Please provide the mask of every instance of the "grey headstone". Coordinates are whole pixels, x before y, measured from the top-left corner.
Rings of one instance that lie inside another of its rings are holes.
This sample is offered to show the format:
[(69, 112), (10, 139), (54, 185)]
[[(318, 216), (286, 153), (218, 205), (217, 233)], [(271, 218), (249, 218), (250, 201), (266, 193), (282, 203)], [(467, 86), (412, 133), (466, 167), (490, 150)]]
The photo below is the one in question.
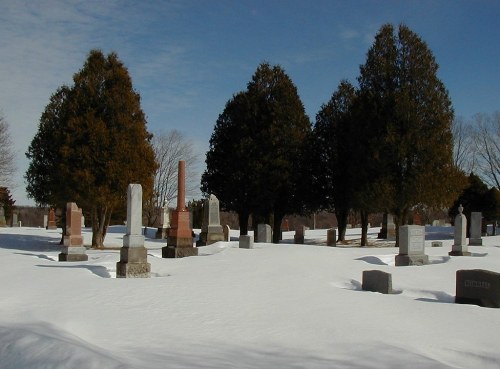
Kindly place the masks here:
[(257, 237), (255, 241), (255, 242), (260, 243), (271, 243), (272, 241), (272, 230), (270, 225), (266, 224), (258, 224), (257, 231)]
[(384, 294), (389, 294), (393, 293), (392, 286), (392, 274), (388, 273), (378, 270), (370, 270), (368, 271), (363, 271), (362, 285), (362, 289), (367, 291), (378, 292)]
[(252, 249), (253, 249), (254, 240), (253, 236), (249, 235), (240, 235), (239, 240), (239, 248)]
[(6, 221), (5, 216), (4, 207), (3, 203), (0, 202), (0, 227), (6, 227)]
[(337, 230), (336, 228), (332, 228), (327, 230), (327, 246), (331, 246), (335, 247), (336, 246)]
[(18, 221), (18, 214), (15, 212), (12, 213), (11, 226), (13, 227), (17, 227), (19, 226)]
[(466, 236), (467, 220), (465, 216), (462, 212), (463, 212), (463, 207), (460, 205), (458, 209), (460, 211), (455, 218), (454, 231), (454, 243), (452, 246), (452, 251), (448, 253), (451, 256), (469, 256), (472, 254), (468, 250), (466, 242)]
[(48, 224), (48, 215), (45, 214), (43, 217), (43, 227), (46, 228), (47, 228)]
[(224, 237), (223, 228), (220, 223), (219, 201), (216, 196), (212, 194), (209, 198), (204, 200), (204, 204), (203, 211), (204, 212), (202, 226), (199, 241), (197, 242), (197, 246), (203, 246), (211, 244), (220, 241), (224, 241)]
[(299, 226), (298, 229), (295, 230), (294, 241), (295, 244), (304, 244), (305, 239), (305, 235), (306, 227), (304, 226)]
[(400, 226), (399, 231), (399, 253), (395, 258), (395, 262), (396, 266), (421, 265), (428, 264), (428, 255), (425, 254), (425, 227), (417, 225), (406, 225), (404, 226)]
[(481, 235), (482, 229), (482, 213), (480, 212), (472, 212), (471, 215), (470, 233), (469, 244), (471, 246), (481, 246), (482, 244), (482, 233)]
[(229, 225), (224, 225), (223, 227), (224, 241), (228, 242), (229, 240), (230, 242), (230, 229)]
[(456, 273), (456, 293), (455, 302), (463, 304), (471, 304), (488, 307), (500, 308), (500, 273), (486, 270), (475, 269), (473, 270), (458, 270)]

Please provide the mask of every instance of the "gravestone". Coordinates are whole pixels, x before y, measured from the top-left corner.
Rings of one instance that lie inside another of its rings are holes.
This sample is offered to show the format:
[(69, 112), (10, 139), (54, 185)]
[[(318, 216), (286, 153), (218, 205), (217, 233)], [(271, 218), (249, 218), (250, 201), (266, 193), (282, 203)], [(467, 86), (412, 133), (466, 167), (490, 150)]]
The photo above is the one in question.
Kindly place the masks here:
[(336, 228), (332, 228), (327, 230), (327, 246), (331, 246), (335, 247), (336, 246), (337, 230)]
[(469, 256), (472, 254), (468, 250), (466, 242), (466, 236), (467, 220), (463, 212), (463, 208), (461, 204), (458, 209), (459, 212), (455, 218), (454, 231), (454, 243), (452, 246), (452, 251), (448, 253), (451, 256)]
[(230, 229), (229, 225), (224, 225), (223, 227), (224, 241), (229, 242), (231, 240), (230, 237)]
[(455, 302), (462, 304), (471, 304), (488, 307), (500, 308), (500, 273), (486, 270), (475, 269), (473, 270), (458, 270), (456, 273), (456, 293)]
[(150, 278), (151, 267), (147, 260), (147, 250), (144, 245), (144, 237), (141, 232), (142, 224), (142, 186), (139, 184), (129, 184), (127, 194), (127, 216), (126, 233), (123, 239), (123, 245), (120, 251), (120, 260), (116, 265), (116, 278)]
[(47, 229), (51, 230), (56, 229), (57, 229), (56, 219), (55, 212), (53, 208), (51, 208), (49, 209), (48, 220)]
[(257, 237), (255, 240), (256, 243), (271, 243), (272, 241), (272, 230), (270, 225), (266, 224), (258, 224), (257, 229)]
[(6, 225), (5, 212), (3, 203), (0, 202), (0, 227), (6, 227)]
[(81, 228), (85, 228), (85, 218), (82, 214), (81, 221)]
[(470, 233), (469, 244), (471, 246), (481, 246), (482, 244), (482, 213), (480, 212), (472, 212), (471, 215)]
[(295, 231), (294, 239), (294, 243), (297, 244), (304, 244), (306, 227), (304, 226), (299, 226)]
[(88, 256), (86, 253), (86, 249), (83, 244), (83, 238), (81, 232), (81, 224), (82, 210), (73, 202), (69, 202), (66, 207), (66, 231), (63, 240), (64, 244), (62, 252), (59, 255), (59, 261), (67, 261), (71, 262), (80, 261), (88, 261)]
[(239, 248), (252, 249), (253, 249), (254, 239), (254, 237), (250, 235), (240, 235), (239, 240)]
[(11, 227), (19, 227), (18, 214), (17, 212), (12, 212)]
[(216, 196), (212, 194), (209, 198), (204, 200), (202, 228), (197, 246), (203, 246), (211, 244), (220, 241), (224, 241), (224, 235), (222, 226), (220, 224), (220, 220), (219, 201)]
[(167, 201), (165, 201), (162, 208), (159, 210), (161, 211), (160, 218), (160, 225), (157, 230), (155, 237), (157, 239), (164, 239), (166, 238), (168, 233), (168, 229), (170, 226), (170, 222), (169, 209)]
[(389, 294), (393, 293), (392, 286), (392, 274), (388, 273), (378, 270), (370, 270), (368, 271), (363, 271), (362, 278), (362, 289), (367, 291), (378, 292), (384, 294)]
[(399, 253), (395, 258), (395, 266), (422, 265), (428, 264), (429, 259), (425, 252), (425, 227), (416, 225), (406, 225), (404, 226), (400, 226), (399, 231)]
[(396, 239), (396, 233), (393, 215), (388, 213), (384, 213), (383, 217), (383, 221), (381, 229), (377, 237), (379, 239), (385, 239), (393, 241)]
[(178, 184), (177, 207), (172, 213), (171, 221), (167, 236), (167, 246), (162, 248), (162, 258), (178, 258), (198, 255), (198, 249), (193, 246), (193, 232), (190, 223), (190, 213), (185, 205), (185, 179), (186, 175), (185, 168), (185, 161), (181, 160), (178, 165)]
[(48, 215), (44, 214), (43, 217), (43, 228), (47, 229), (48, 223)]

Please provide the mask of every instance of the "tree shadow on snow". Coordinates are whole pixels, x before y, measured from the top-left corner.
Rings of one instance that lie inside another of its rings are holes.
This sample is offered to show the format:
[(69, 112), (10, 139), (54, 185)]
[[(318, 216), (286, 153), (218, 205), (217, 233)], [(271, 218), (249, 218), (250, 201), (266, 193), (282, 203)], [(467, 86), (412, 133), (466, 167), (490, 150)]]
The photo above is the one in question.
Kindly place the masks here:
[(30, 256), (51, 261), (57, 261), (57, 260), (44, 254), (40, 254), (28, 253), (16, 252), (18, 253), (14, 253), (14, 254), (26, 256)]
[(80, 264), (76, 265), (36, 265), (37, 267), (48, 268), (60, 268), (81, 269), (86, 269), (98, 276), (104, 278), (111, 278), (111, 276), (109, 272), (106, 267), (102, 266), (94, 265), (87, 265)]
[(46, 237), (38, 235), (7, 234), (2, 234), (0, 238), (0, 248), (6, 249), (17, 250), (29, 251), (34, 252), (56, 252), (61, 251), (61, 247), (59, 244), (60, 240), (52, 237)]

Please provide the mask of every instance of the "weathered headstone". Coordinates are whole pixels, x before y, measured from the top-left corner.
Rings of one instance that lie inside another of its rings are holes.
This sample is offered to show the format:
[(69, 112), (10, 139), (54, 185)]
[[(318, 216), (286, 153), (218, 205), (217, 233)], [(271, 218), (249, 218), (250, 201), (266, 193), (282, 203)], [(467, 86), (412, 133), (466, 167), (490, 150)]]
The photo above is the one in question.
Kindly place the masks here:
[(59, 261), (67, 261), (71, 262), (78, 261), (88, 261), (88, 256), (86, 253), (86, 249), (83, 244), (83, 237), (81, 233), (81, 222), (82, 210), (73, 202), (69, 202), (66, 207), (66, 233), (63, 239), (64, 244), (62, 252), (59, 255)]
[(168, 230), (170, 226), (170, 220), (168, 203), (169, 202), (165, 201), (162, 208), (159, 210), (161, 211), (160, 218), (160, 225), (157, 230), (155, 237), (157, 239), (162, 239), (166, 238), (168, 234)]
[(17, 212), (12, 212), (11, 219), (11, 227), (19, 227), (18, 214)]
[(224, 241), (224, 236), (223, 229), (220, 223), (219, 201), (216, 196), (212, 194), (209, 198), (204, 200), (202, 228), (197, 246), (203, 246), (211, 244), (220, 241)]
[(304, 244), (305, 239), (305, 235), (306, 227), (304, 226), (299, 226), (295, 231), (294, 239), (294, 243), (297, 244)]
[(53, 208), (50, 208), (49, 211), (48, 218), (48, 222), (47, 229), (53, 230), (51, 229), (57, 229), (56, 219), (55, 212)]
[(337, 230), (336, 228), (332, 228), (327, 230), (327, 246), (331, 246), (335, 247), (336, 246)]
[(466, 242), (466, 236), (467, 220), (463, 212), (463, 208), (461, 204), (458, 209), (459, 212), (455, 218), (454, 231), (454, 244), (452, 245), (452, 249), (449, 253), (450, 256), (469, 256), (472, 254), (468, 250)]
[(399, 253), (395, 258), (395, 266), (421, 265), (428, 264), (429, 259), (425, 252), (425, 227), (416, 225), (406, 225), (404, 226), (400, 226), (399, 231)]
[(363, 271), (362, 280), (362, 289), (367, 291), (378, 292), (384, 294), (389, 294), (393, 293), (392, 286), (392, 274), (388, 273), (378, 270), (370, 270), (368, 271)]
[(393, 215), (388, 213), (384, 213), (383, 218), (382, 226), (380, 231), (377, 237), (379, 239), (385, 239), (393, 241), (396, 237), (395, 225), (394, 222)]
[(456, 273), (456, 293), (455, 302), (462, 304), (471, 304), (488, 307), (500, 308), (500, 273), (486, 270), (475, 269), (473, 270), (458, 270)]
[(228, 241), (232, 240), (230, 238), (230, 229), (229, 225), (224, 225), (223, 227), (224, 241), (228, 242)]
[(47, 228), (48, 224), (48, 216), (49, 215), (45, 214), (43, 216), (43, 227), (46, 228)]
[(254, 237), (250, 235), (240, 235), (239, 240), (239, 248), (252, 249), (253, 249), (254, 239)]
[(6, 225), (5, 212), (3, 203), (0, 202), (0, 227), (6, 227)]
[(270, 225), (266, 224), (258, 224), (257, 229), (257, 237), (255, 240), (256, 243), (271, 243), (272, 241), (272, 230)]
[(129, 184), (127, 194), (127, 217), (126, 234), (123, 238), (123, 245), (120, 251), (120, 260), (116, 266), (116, 278), (150, 278), (151, 267), (147, 260), (147, 250), (144, 245), (144, 237), (141, 232), (142, 224), (142, 186), (139, 184)]
[(172, 212), (171, 225), (168, 231), (167, 242), (167, 246), (162, 248), (162, 258), (178, 258), (198, 255), (198, 249), (193, 246), (193, 232), (190, 223), (190, 213), (185, 205), (185, 161), (181, 160), (178, 166), (178, 188), (177, 205), (176, 209)]
[(472, 246), (481, 246), (482, 244), (482, 213), (480, 212), (471, 212), (470, 236), (469, 241), (469, 245)]
[(85, 228), (85, 218), (82, 213), (81, 222), (81, 228)]

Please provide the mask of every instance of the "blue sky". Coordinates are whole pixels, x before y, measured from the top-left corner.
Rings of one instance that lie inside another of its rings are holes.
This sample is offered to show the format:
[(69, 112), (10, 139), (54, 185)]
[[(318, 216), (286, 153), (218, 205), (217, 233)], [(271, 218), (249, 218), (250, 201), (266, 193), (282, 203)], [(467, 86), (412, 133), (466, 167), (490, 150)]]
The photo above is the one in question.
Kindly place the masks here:
[(9, 124), (18, 155), (18, 173), (13, 193), (18, 205), (33, 204), (26, 196), (23, 177), (28, 165), (24, 153), (36, 132), (39, 118), (51, 95), (61, 84), (72, 84), (72, 75), (81, 68), (89, 51), (96, 47), (107, 53), (115, 51), (128, 68), (136, 90), (141, 94), (143, 108), (148, 118), (148, 127), (151, 132), (176, 129), (193, 141), (203, 157), (216, 120), (233, 94), (243, 90), (260, 63), (265, 61), (282, 66), (294, 82), (308, 114), (312, 121), (323, 103), (327, 102), (342, 78), (355, 82), (377, 30), (385, 23), (405, 23), (427, 43), (440, 66), (438, 74), (449, 91), (456, 114), (468, 118), (477, 113), (490, 113), (500, 109), (500, 1), (425, 1), (360, 1), (284, 0), (248, 1), (242, 0), (100, 1), (0, 0), (0, 111)]

